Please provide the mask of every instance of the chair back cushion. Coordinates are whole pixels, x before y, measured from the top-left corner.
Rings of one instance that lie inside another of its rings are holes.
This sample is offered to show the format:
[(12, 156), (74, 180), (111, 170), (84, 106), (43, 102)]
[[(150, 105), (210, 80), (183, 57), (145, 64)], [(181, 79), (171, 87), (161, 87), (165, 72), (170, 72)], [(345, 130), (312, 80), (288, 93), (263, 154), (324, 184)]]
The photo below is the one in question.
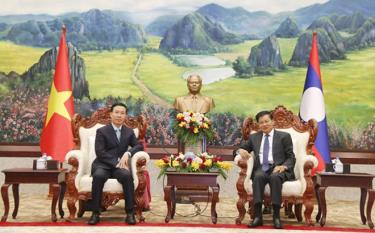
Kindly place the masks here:
[(91, 165), (95, 158), (96, 158), (95, 147), (95, 141), (96, 133), (97, 129), (104, 126), (105, 125), (101, 124), (97, 123), (97, 124), (90, 128), (88, 128), (80, 127), (79, 132), (81, 144), (81, 150), (83, 158), (82, 161), (82, 165), (84, 169), (84, 174), (91, 174)]
[(292, 128), (289, 128), (285, 129), (275, 129), (277, 130), (289, 133), (291, 136), (293, 144), (293, 151), (295, 155), (296, 159), (296, 163), (294, 168), (294, 172), (296, 179), (299, 179), (301, 174), (300, 175), (300, 170), (299, 168), (302, 162), (303, 156), (307, 155), (306, 154), (306, 150), (309, 137), (309, 133), (308, 132), (304, 132), (302, 133), (298, 132)]

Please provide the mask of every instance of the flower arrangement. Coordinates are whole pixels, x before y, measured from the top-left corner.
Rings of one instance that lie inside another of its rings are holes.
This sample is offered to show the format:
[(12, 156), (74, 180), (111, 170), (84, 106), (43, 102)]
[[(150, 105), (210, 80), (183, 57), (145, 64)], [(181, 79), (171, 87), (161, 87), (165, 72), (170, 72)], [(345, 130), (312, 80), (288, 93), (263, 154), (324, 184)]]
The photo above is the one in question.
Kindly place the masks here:
[(193, 154), (187, 155), (180, 153), (177, 155), (164, 156), (163, 158), (158, 160), (154, 164), (161, 169), (159, 174), (158, 179), (162, 176), (168, 171), (170, 170), (178, 172), (218, 172), (225, 180), (227, 177), (227, 173), (233, 165), (228, 162), (224, 162), (221, 157), (209, 154), (205, 152), (197, 156)]
[(211, 126), (211, 122), (204, 114), (200, 113), (196, 113), (189, 111), (185, 112), (176, 114), (176, 119), (173, 124), (173, 129), (180, 141), (185, 143), (194, 144), (198, 142), (198, 140), (202, 140), (204, 137), (208, 140), (212, 139), (214, 135), (214, 132)]

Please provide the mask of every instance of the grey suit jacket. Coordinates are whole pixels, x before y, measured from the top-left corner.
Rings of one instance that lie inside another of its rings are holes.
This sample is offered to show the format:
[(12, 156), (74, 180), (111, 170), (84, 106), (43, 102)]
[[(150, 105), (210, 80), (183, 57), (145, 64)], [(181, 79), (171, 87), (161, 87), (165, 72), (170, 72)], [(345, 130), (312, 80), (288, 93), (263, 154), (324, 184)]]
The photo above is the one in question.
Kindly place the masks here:
[[(293, 150), (293, 145), (292, 140), (290, 134), (285, 132), (274, 130), (273, 142), (272, 147), (272, 153), (274, 162), (272, 170), (274, 166), (283, 165), (287, 167), (287, 171), (280, 173), (280, 177), (285, 181), (294, 179), (294, 174), (295, 156)], [(251, 134), (249, 138), (245, 143), (241, 144), (240, 148), (247, 150), (249, 153), (254, 152), (254, 165), (253, 172), (251, 177), (253, 177), (254, 171), (258, 169), (262, 169), (262, 164), (261, 166), (259, 155), (263, 134), (263, 132), (256, 132), (258, 133)]]
[(99, 167), (106, 169), (114, 169), (125, 152), (128, 151), (128, 146), (132, 147), (129, 151), (132, 155), (139, 151), (143, 150), (143, 144), (139, 143), (134, 133), (133, 129), (127, 127), (123, 125), (121, 130), (121, 134), (120, 141), (118, 140), (113, 126), (110, 124), (105, 126), (98, 129), (96, 133), (95, 146), (96, 158), (92, 164), (92, 173)]

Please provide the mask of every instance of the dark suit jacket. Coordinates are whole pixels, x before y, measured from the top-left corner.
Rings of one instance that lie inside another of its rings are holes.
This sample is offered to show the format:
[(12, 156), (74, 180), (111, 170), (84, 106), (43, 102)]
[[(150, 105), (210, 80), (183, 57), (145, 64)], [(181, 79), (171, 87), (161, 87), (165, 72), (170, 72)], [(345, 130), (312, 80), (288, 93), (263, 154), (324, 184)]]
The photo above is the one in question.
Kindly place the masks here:
[[(284, 173), (280, 173), (280, 177), (285, 181), (294, 179), (294, 174), (295, 156), (293, 150), (293, 145), (292, 140), (290, 134), (285, 132), (274, 130), (272, 149), (272, 153), (274, 162), (272, 170), (274, 166), (283, 165), (289, 168)], [(253, 172), (251, 177), (253, 177), (254, 171), (258, 169), (262, 169), (262, 165), (261, 165), (259, 156), (260, 150), (263, 134), (263, 132), (256, 132), (258, 133), (251, 134), (248, 141), (241, 145), (240, 148), (247, 150), (249, 153), (253, 151), (254, 153), (254, 165)]]
[(114, 129), (111, 123), (105, 126), (98, 129), (96, 133), (95, 148), (96, 154), (96, 158), (92, 164), (92, 173), (99, 167), (106, 169), (114, 169), (125, 152), (128, 151), (128, 147), (131, 146), (132, 147), (129, 151), (132, 157), (136, 152), (143, 150), (143, 144), (139, 143), (134, 133), (133, 129), (127, 127), (123, 125), (121, 131), (120, 143), (118, 140)]

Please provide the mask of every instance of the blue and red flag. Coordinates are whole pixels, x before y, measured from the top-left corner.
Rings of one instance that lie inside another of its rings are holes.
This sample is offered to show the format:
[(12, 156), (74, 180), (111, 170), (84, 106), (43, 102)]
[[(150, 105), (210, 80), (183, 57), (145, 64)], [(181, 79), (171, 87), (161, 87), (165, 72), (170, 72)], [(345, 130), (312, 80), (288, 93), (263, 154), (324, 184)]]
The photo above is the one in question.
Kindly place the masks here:
[(317, 37), (316, 32), (314, 32), (312, 41), (312, 45), (304, 88), (300, 106), (300, 117), (306, 122), (311, 119), (315, 119), (318, 123), (318, 134), (315, 141), (315, 144), (312, 149), (315, 155), (318, 160), (318, 166), (314, 171), (313, 169), (313, 174), (318, 171), (321, 171), (325, 169), (325, 164), (331, 162), (330, 156), (329, 143), (328, 132), (325, 108), (323, 91), (322, 84), (322, 79), (320, 71), (320, 66), (317, 43)]

